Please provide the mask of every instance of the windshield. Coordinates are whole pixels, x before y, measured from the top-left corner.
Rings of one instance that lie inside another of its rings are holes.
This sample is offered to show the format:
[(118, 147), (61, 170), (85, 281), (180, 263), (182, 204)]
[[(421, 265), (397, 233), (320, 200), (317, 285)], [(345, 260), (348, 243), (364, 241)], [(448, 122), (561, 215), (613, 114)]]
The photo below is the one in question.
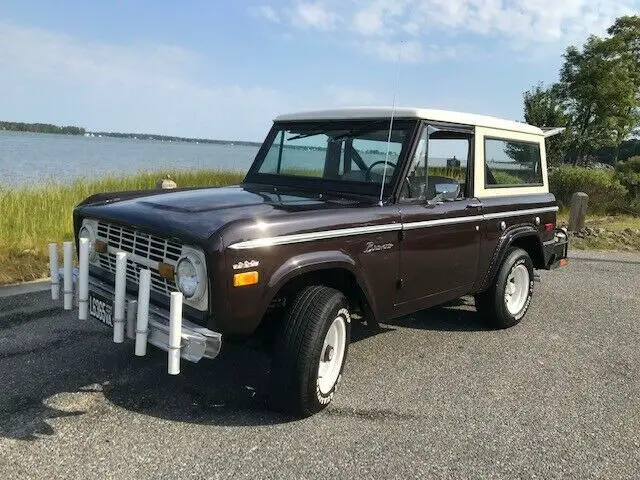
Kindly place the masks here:
[[(331, 184), (330, 188), (345, 191), (354, 188), (364, 193), (378, 193), (384, 177), (385, 185), (390, 185), (393, 181), (397, 170), (401, 168), (400, 164), (415, 125), (414, 121), (394, 121), (390, 142), (388, 144), (390, 120), (362, 120), (360, 121), (337, 121), (303, 122), (284, 124), (275, 124), (249, 173), (250, 180), (266, 180), (277, 183), (277, 176), (290, 183), (304, 181), (308, 184), (318, 183)], [(385, 160), (388, 147), (389, 153), (385, 172)]]

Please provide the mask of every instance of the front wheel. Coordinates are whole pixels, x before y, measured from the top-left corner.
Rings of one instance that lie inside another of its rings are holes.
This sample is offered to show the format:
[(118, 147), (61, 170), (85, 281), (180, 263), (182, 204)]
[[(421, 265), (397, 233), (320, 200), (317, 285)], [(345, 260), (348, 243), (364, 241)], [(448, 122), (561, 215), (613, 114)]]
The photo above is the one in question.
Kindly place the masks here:
[(528, 253), (520, 248), (510, 248), (497, 274), (495, 284), (486, 291), (476, 295), (476, 305), (478, 312), (482, 314), (488, 324), (496, 328), (509, 328), (519, 323), (528, 310), (533, 295), (534, 279), (533, 263)]
[(324, 286), (309, 286), (300, 291), (286, 314), (281, 331), (274, 346), (273, 363), (273, 398), (278, 408), (300, 417), (305, 417), (320, 411), (331, 402), (341, 377), (347, 355), (350, 337), (351, 323), (347, 300), (340, 291)]

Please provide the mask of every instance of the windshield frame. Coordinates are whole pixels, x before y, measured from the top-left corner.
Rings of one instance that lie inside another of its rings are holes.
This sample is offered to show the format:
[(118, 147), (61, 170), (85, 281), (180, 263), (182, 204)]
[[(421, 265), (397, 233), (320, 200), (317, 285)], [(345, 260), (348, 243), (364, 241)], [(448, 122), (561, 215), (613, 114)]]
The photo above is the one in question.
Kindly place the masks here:
[[(337, 129), (352, 130), (358, 131), (368, 123), (372, 124), (384, 122), (388, 126), (391, 118), (344, 119), (303, 120), (274, 122), (268, 134), (262, 144), (245, 178), (243, 183), (260, 184), (302, 189), (316, 191), (320, 193), (332, 192), (370, 196), (377, 200), (380, 195), (381, 183), (368, 183), (356, 181), (327, 179), (294, 175), (264, 173), (259, 171), (278, 134), (282, 131), (292, 128), (298, 128), (302, 125), (308, 125), (310, 129), (314, 126), (321, 126), (328, 130), (332, 130), (326, 126), (336, 124)], [(395, 118), (393, 125), (394, 129), (406, 130), (407, 134), (402, 144), (400, 153), (394, 159), (397, 164), (384, 190), (383, 199), (389, 199), (394, 193), (397, 187), (398, 179), (403, 173), (409, 153), (413, 145), (415, 136), (420, 124), (418, 119)], [(387, 171), (387, 176), (391, 172)]]

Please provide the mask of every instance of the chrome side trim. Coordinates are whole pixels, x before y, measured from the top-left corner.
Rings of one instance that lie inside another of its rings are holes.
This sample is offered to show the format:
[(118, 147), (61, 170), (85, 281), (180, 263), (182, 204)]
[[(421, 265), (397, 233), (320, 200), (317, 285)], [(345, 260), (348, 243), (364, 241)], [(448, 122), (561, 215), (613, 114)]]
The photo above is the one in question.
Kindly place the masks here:
[(229, 246), (230, 249), (238, 250), (289, 244), (306, 242), (323, 239), (342, 237), (384, 232), (399, 231), (402, 229), (402, 224), (398, 223), (387, 224), (322, 231), (273, 237), (269, 237), (247, 241), (236, 243)]
[(475, 215), (473, 216), (469, 216), (450, 218), (422, 221), (418, 222), (414, 222), (403, 224), (403, 229), (408, 230), (438, 226), (443, 225), (465, 223), (479, 221), (483, 220), (483, 215)]
[(530, 215), (548, 212), (557, 212), (559, 207), (544, 207), (538, 208), (459, 217), (413, 222), (403, 224), (397, 223), (339, 229), (263, 238), (235, 243), (227, 247), (234, 250), (240, 250), (274, 246), (287, 244), (300, 243), (331, 238), (353, 236), (366, 234), (408, 230), (453, 224), (466, 223), (499, 218)]
[(556, 206), (554, 207), (547, 207), (531, 209), (510, 211), (493, 213), (489, 214), (484, 214), (483, 216), (486, 220), (499, 218), (519, 216), (537, 214), (539, 213), (556, 212), (560, 209)]

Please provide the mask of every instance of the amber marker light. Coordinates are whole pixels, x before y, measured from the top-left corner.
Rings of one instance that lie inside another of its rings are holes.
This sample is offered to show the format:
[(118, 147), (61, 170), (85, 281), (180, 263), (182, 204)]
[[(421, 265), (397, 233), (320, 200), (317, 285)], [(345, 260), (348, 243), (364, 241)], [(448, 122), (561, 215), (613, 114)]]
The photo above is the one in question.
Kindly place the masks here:
[(171, 265), (164, 263), (159, 263), (158, 265), (158, 269), (159, 275), (163, 278), (168, 280), (173, 281), (175, 276), (175, 268)]
[(559, 261), (559, 265), (562, 266), (566, 266), (568, 264), (568, 260), (566, 259), (562, 259)]
[(233, 283), (234, 287), (240, 287), (254, 285), (259, 282), (259, 275), (258, 271), (251, 271), (247, 272), (239, 273), (233, 275)]
[(95, 252), (100, 253), (102, 254), (107, 252), (107, 243), (101, 240), (96, 240), (94, 246), (94, 248)]

